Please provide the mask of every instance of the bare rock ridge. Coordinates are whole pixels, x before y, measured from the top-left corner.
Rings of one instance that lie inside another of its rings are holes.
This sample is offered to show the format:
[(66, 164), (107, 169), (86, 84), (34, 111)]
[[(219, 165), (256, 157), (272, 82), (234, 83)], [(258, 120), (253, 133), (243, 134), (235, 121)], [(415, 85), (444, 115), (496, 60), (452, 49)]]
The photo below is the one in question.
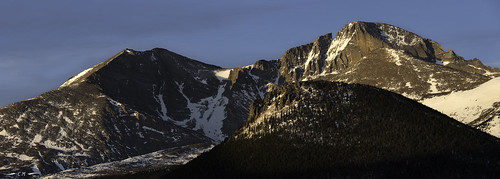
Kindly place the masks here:
[[(0, 109), (0, 174), (24, 171), (44, 175), (70, 168), (90, 166), (99, 163), (119, 160), (168, 148), (202, 144), (219, 144), (241, 127), (250, 116), (257, 115), (260, 111), (251, 107), (254, 100), (265, 99), (269, 91), (278, 90), (283, 84), (319, 80), (363, 84), (391, 91), (415, 100), (420, 100), (475, 88), (500, 74), (500, 70), (486, 66), (477, 59), (466, 60), (450, 50), (445, 52), (438, 43), (397, 27), (383, 23), (351, 22), (340, 30), (335, 37), (331, 34), (322, 35), (312, 43), (289, 49), (279, 60), (259, 60), (251, 65), (227, 69), (194, 60), (161, 48), (144, 51), (125, 49), (109, 59), (90, 68), (72, 77), (59, 87), (34, 98), (11, 104)], [(488, 132), (497, 119), (498, 105), (482, 109), (480, 117), (468, 124)]]

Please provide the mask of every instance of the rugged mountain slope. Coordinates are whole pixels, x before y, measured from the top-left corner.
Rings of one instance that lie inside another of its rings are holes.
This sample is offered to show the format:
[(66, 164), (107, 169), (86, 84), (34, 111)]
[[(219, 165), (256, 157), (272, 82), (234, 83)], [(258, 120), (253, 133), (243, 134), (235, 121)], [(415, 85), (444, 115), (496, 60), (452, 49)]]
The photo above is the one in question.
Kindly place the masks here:
[[(212, 143), (213, 140), (198, 132), (184, 128), (174, 124), (162, 116), (163, 108), (155, 101), (168, 101), (160, 95), (168, 91), (157, 84), (163, 81), (133, 73), (134, 70), (141, 71), (144, 65), (133, 64), (133, 51), (125, 50), (110, 59), (83, 72), (69, 80), (59, 88), (48, 92), (29, 100), (15, 103), (0, 109), (0, 157), (2, 173), (11, 173), (17, 171), (46, 174), (70, 168), (117, 160), (162, 149), (196, 143)], [(136, 89), (128, 84), (143, 85), (149, 96)], [(166, 63), (176, 57), (158, 57), (158, 63)], [(153, 70), (158, 73), (174, 73), (164, 69)], [(212, 70), (218, 67), (205, 65)], [(130, 67), (140, 69), (126, 69), (126, 64)]]
[(272, 91), (262, 100), (256, 100), (251, 107), (251, 112), (248, 122), (230, 138), (207, 153), (203, 154), (169, 175), (169, 177), (285, 177), (437, 177), (494, 177), (500, 175), (500, 141), (494, 137), (465, 125), (421, 104), (394, 93), (364, 85), (351, 85), (340, 83), (317, 81), (287, 84), (282, 87)]
[(287, 82), (321, 79), (332, 81), (342, 81), (350, 83), (357, 83), (366, 84), (389, 90), (404, 95), (413, 99), (420, 99), (432, 95), (470, 89), (490, 79), (487, 75), (492, 75), (500, 70), (486, 67), (477, 59), (468, 61), (457, 55), (452, 51), (444, 52), (441, 45), (429, 39), (423, 38), (413, 33), (391, 25), (380, 23), (354, 22), (347, 24), (333, 39), (331, 34), (322, 36), (312, 43), (287, 50), (281, 60), (281, 74), (286, 78)]
[[(348, 24), (332, 39), (332, 34), (321, 36), (312, 43), (293, 48), (287, 51), (281, 59), (280, 73), (288, 82), (314, 80), (318, 79), (330, 81), (339, 81), (350, 83), (366, 84), (394, 92), (415, 100), (419, 100), (461, 91), (473, 89), (495, 77), (500, 75), (500, 69), (486, 66), (478, 59), (466, 60), (451, 50), (446, 51), (436, 42), (400, 28), (388, 24), (361, 22), (353, 22)], [(495, 126), (494, 113), (500, 109), (487, 107), (473, 112), (481, 115), (473, 119), (457, 119), (498, 136), (494, 131)], [(463, 109), (457, 109), (453, 111), (447, 111), (446, 114), (457, 117), (451, 113), (463, 113)], [(483, 95), (481, 100), (489, 100), (490, 97)], [(453, 105), (450, 100), (449, 105)], [(431, 106), (436, 106), (428, 103)]]
[[(227, 116), (223, 127), (222, 129), (228, 137), (247, 120), (249, 112), (249, 107), (252, 101), (256, 99), (261, 99), (265, 97), (269, 86), (280, 85), (284, 84), (285, 82), (284, 78), (279, 73), (280, 60), (275, 60), (267, 61), (263, 60), (259, 60), (252, 65), (230, 69), (227, 69), (227, 77), (231, 82), (228, 106), (226, 111)], [(229, 121), (235, 121), (230, 123)]]
[(26, 101), (15, 103), (0, 109), (0, 139), (2, 137), (0, 159), (3, 163), (2, 167), (3, 173), (10, 173), (14, 170), (39, 170), (44, 174), (70, 168), (117, 160), (162, 149), (198, 143), (217, 143), (233, 133), (248, 117), (248, 107), (252, 100), (264, 97), (269, 82), (281, 83), (285, 80), (279, 78), (279, 61), (258, 61), (254, 65), (233, 69), (226, 69), (192, 60), (164, 49), (155, 49), (143, 52), (126, 49), (109, 59), (74, 76), (58, 88)]
[(455, 119), (471, 126), (478, 128), (495, 136), (500, 138), (500, 78), (495, 78), (471, 90), (456, 92), (446, 95), (432, 98), (421, 101), (423, 104), (442, 112)]

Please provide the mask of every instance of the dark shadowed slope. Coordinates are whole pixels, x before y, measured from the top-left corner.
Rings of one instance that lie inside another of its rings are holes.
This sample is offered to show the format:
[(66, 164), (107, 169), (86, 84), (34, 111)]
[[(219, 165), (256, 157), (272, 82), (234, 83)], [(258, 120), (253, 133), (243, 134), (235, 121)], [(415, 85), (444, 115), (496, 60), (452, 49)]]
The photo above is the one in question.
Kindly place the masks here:
[(317, 81), (288, 84), (271, 92), (265, 99), (256, 101), (252, 104), (249, 121), (229, 139), (209, 152), (204, 154), (172, 173), (168, 177), (229, 177), (352, 177), (494, 177), (500, 175), (500, 141), (494, 137), (465, 125), (425, 106), (395, 93), (363, 85), (351, 85), (340, 83)]

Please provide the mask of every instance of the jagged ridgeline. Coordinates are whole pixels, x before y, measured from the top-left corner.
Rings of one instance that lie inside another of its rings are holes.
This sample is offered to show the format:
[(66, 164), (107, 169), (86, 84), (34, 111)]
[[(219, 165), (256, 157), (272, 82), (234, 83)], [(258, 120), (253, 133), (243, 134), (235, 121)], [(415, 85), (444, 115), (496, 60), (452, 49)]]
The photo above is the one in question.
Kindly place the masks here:
[(290, 49), (281, 57), (281, 73), (288, 82), (301, 81), (316, 79), (321, 79), (331, 81), (341, 81), (351, 83), (367, 84), (398, 93), (413, 99), (421, 99), (429, 96), (463, 90), (471, 89), (489, 80), (491, 76), (498, 75), (499, 70), (484, 66), (478, 59), (466, 60), (451, 50), (445, 52), (439, 43), (403, 29), (388, 24), (363, 22), (356, 21), (348, 24), (339, 31), (334, 38), (331, 33), (321, 36), (312, 43)]
[[(295, 118), (305, 120), (315, 119), (314, 115), (348, 115), (334, 118), (347, 120), (366, 110), (372, 116), (381, 115), (371, 103), (364, 102), (362, 108), (342, 108), (343, 103), (335, 96), (334, 100), (310, 105), (306, 99), (299, 104), (308, 103), (308, 110), (303, 105), (293, 106), (294, 102), (299, 101), (292, 85), (281, 89), (290, 88), (286, 98), (279, 96), (283, 91), (272, 90), (271, 96), (281, 100), (273, 103), (275, 115), (261, 114), (270, 98), (251, 104), (253, 100), (265, 98), (269, 89), (278, 89), (282, 84), (313, 80), (340, 81), (351, 84), (364, 84), (394, 92), (415, 100), (434, 99), (443, 102), (435, 108), (465, 123), (483, 130), (496, 136), (500, 136), (499, 98), (490, 97), (500, 95), (497, 91), (498, 80), (489, 80), (500, 74), (498, 69), (485, 66), (478, 59), (466, 60), (451, 50), (445, 52), (438, 43), (390, 24), (362, 22), (357, 21), (346, 25), (335, 35), (329, 34), (321, 36), (312, 43), (299, 46), (286, 51), (279, 60), (260, 60), (251, 65), (227, 69), (194, 60), (161, 48), (144, 51), (125, 49), (109, 59), (83, 71), (72, 77), (59, 87), (34, 98), (9, 105), (0, 109), (0, 174), (16, 172), (20, 170), (44, 175), (71, 168), (119, 160), (166, 148), (197, 145), (217, 144), (223, 141), (250, 118), (252, 126), (238, 130), (238, 141), (246, 139), (245, 135), (260, 135), (272, 131), (297, 131), (295, 124), (269, 122)], [(475, 103), (458, 108), (440, 109), (449, 103), (432, 97), (450, 94), (457, 96), (458, 92), (463, 92)], [(342, 105), (334, 110), (344, 109), (339, 113), (321, 111), (338, 103)], [(306, 132), (303, 137), (308, 140), (317, 138)], [(358, 100), (367, 100), (377, 98), (369, 95), (364, 99), (358, 96)], [(253, 122), (264, 121), (271, 126), (263, 126)], [(420, 107), (412, 110), (419, 115)], [(339, 95), (337, 88), (331, 95)], [(334, 127), (342, 127), (338, 120)], [(373, 105), (381, 104), (374, 99)], [(319, 96), (326, 94), (310, 92)], [(347, 88), (359, 89), (355, 85)], [(434, 113), (428, 111), (424, 116)], [(489, 96), (481, 95), (486, 91)], [(315, 91), (322, 91), (321, 86)]]
[(343, 83), (318, 81), (287, 84), (270, 92), (264, 99), (253, 101), (248, 122), (226, 141), (207, 153), (203, 154), (170, 175), (172, 177), (280, 177), (463, 177), (478, 176), (494, 177), (500, 175), (500, 141), (494, 137), (465, 125), (421, 104), (394, 93), (364, 85), (351, 85)]

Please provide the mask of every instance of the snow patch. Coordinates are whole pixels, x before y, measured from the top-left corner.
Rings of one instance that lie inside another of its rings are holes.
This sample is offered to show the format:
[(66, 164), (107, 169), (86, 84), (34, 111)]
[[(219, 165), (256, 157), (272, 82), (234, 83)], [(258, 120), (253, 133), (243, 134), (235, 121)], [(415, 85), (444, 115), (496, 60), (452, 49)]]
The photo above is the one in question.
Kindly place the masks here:
[(488, 70), (474, 66), (475, 65), (469, 65), (471, 64), (467, 65), (473, 68), (478, 70), (486, 72), (484, 74), (484, 75), (489, 76), (493, 76), (499, 73), (497, 72), (492, 72)]
[(259, 82), (257, 81), (261, 78), (257, 76), (252, 74), (251, 71), (248, 71), (248, 73), (252, 78), (255, 82)]
[(60, 86), (63, 87), (68, 86), (77, 81), (81, 80), (83, 77), (84, 76), (89, 73), (94, 69), (94, 67), (90, 67), (92, 68), (89, 68), (81, 72), (75, 76), (71, 78)]
[(4, 129), (1, 131), (0, 132), (0, 136), (4, 136), (8, 137), (9, 136), (8, 132)]
[(405, 85), (406, 87), (411, 88), (412, 88), (411, 82), (407, 82)]
[(331, 43), (327, 52), (328, 58), (327, 56), (326, 61), (332, 61), (336, 59), (336, 58), (340, 53), (342, 51), (346, 48), (353, 36), (354, 36), (355, 32), (351, 34), (344, 33), (346, 32), (342, 30), (340, 36), (337, 36)]
[(431, 84), (430, 85), (429, 89), (429, 93), (437, 93), (440, 91), (437, 88), (437, 84), (438, 84), (436, 79), (434, 77), (433, 79), (433, 74), (431, 74), (428, 79), (427, 83)]
[(153, 52), (151, 55), (151, 61), (155, 62), (158, 61)]
[(435, 58), (435, 63), (439, 65), (444, 66), (444, 62), (440, 60), (436, 59)]
[[(475, 88), (470, 90), (457, 92), (453, 92), (447, 95), (432, 98), (421, 101), (421, 103), (439, 111), (466, 124), (469, 123), (478, 118), (482, 111), (486, 109), (492, 108), (493, 103), (500, 101), (500, 78), (494, 78), (487, 82), (482, 84)], [(500, 132), (499, 125), (495, 125), (497, 126), (491, 130), (492, 134), (500, 138)], [(494, 120), (500, 120), (498, 116)], [(495, 123), (499, 123), (499, 121), (495, 121)]]
[(34, 157), (28, 156), (24, 154), (20, 154), (18, 157), (18, 159), (25, 161), (29, 161), (33, 160)]
[(39, 144), (46, 146), (44, 147), (49, 148), (65, 152), (69, 152), (74, 151), (79, 149), (75, 146), (70, 147), (72, 148), (68, 148), (63, 146), (59, 146), (59, 144), (60, 143), (49, 140), (47, 140), (42, 143)]
[(191, 111), (190, 118), (183, 121), (176, 121), (175, 123), (180, 126), (185, 127), (187, 122), (194, 120), (196, 124), (193, 130), (202, 130), (206, 136), (213, 139), (217, 142), (222, 142), (227, 136), (222, 133), (221, 129), (223, 125), (223, 121), (226, 117), (225, 109), (229, 99), (221, 95), (224, 93), (226, 84), (220, 85), (217, 94), (213, 96), (202, 99), (197, 103), (192, 103), (188, 97), (183, 93), (184, 84), (180, 84), (176, 82), (179, 89), (178, 90), (184, 97), (188, 103), (187, 108)]
[(280, 70), (277, 70), (277, 74), (274, 84), (278, 85), (280, 76)]
[(400, 28), (391, 25), (383, 24), (385, 25), (381, 25), (378, 27), (380, 30), (380, 35), (384, 38), (390, 43), (399, 46), (406, 45), (404, 46), (412, 45), (416, 45), (419, 41), (420, 43), (421, 39), (416, 37), (412, 38), (410, 43), (406, 41), (409, 40), (404, 38), (406, 38), (405, 34), (410, 33)]
[(403, 56), (403, 52), (392, 49), (390, 49), (386, 48), (387, 51), (391, 58), (391, 62), (394, 62), (397, 66), (401, 66), (402, 65), (400, 56)]
[(42, 138), (43, 138), (42, 135), (38, 134), (36, 134), (33, 139), (32, 142), (32, 144), (41, 142)]
[(227, 80), (228, 80), (230, 73), (231, 69), (221, 69), (223, 70), (218, 70), (214, 71), (214, 72), (216, 76), (220, 81)]
[(160, 109), (159, 114), (160, 112), (160, 117), (165, 121), (171, 121), (170, 117), (168, 117), (167, 112), (167, 108), (163, 98), (163, 88), (164, 84), (161, 86), (157, 95), (155, 93), (156, 86), (154, 83), (152, 87), (153, 89), (153, 97), (160, 105)]
[(314, 49), (313, 49), (308, 53), (308, 57), (305, 63), (305, 69), (307, 72), (310, 68), (310, 66), (318, 60), (319, 60), (318, 57), (319, 57), (319, 53), (313, 53)]
[(142, 126), (143, 129), (151, 131), (158, 133), (162, 135), (164, 135), (164, 132), (160, 131), (157, 130), (146, 126)]
[(42, 174), (39, 170), (37, 165), (33, 165), (35, 166), (31, 167), (32, 171), (31, 173), (28, 173), (28, 175), (42, 175)]
[(58, 163), (57, 160), (54, 160), (53, 162), (61, 171), (64, 170), (65, 170), (65, 169), (62, 164)]

